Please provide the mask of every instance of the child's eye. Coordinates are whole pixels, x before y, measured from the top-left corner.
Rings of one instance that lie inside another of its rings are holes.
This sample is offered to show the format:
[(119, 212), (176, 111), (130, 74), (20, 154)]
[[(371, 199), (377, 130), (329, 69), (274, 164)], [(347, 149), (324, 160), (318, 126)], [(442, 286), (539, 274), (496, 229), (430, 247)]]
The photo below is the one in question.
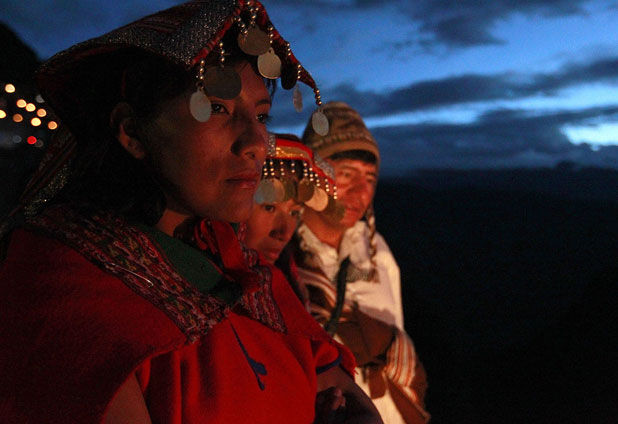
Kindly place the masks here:
[(228, 112), (225, 106), (221, 104), (217, 103), (212, 103), (211, 105), (212, 113), (218, 114), (221, 113), (228, 113)]
[(262, 208), (267, 212), (273, 212), (275, 210), (275, 206), (272, 204), (262, 204)]

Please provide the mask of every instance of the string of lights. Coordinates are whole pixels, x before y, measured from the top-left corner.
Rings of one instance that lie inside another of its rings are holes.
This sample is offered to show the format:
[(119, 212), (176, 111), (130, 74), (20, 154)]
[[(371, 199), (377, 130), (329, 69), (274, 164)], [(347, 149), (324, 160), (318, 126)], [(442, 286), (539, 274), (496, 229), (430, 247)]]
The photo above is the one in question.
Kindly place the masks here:
[(38, 94), (29, 94), (27, 89), (23, 89), (11, 83), (0, 82), (1, 89), (0, 94), (0, 149), (12, 149), (24, 143), (39, 148), (44, 147), (54, 131), (58, 128), (58, 124), (52, 112), (48, 110), (42, 97)]

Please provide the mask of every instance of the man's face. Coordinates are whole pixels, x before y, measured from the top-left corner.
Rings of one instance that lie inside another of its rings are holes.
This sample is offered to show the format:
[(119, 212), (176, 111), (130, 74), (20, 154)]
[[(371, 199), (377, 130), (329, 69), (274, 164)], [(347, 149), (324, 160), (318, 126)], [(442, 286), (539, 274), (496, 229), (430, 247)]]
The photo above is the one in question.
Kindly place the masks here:
[(345, 215), (338, 224), (346, 228), (350, 228), (364, 216), (365, 212), (371, 203), (375, 192), (377, 181), (377, 166), (357, 159), (339, 159), (331, 162), (334, 168), (337, 187), (338, 199), (345, 208)]

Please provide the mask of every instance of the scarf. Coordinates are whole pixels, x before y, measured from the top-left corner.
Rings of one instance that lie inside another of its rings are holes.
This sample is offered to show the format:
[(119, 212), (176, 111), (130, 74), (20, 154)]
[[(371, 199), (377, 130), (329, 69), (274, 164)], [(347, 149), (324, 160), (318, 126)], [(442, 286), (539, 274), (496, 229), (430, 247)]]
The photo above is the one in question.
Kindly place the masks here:
[[(268, 268), (259, 266), (257, 252), (242, 247), (229, 223), (201, 220), (195, 226), (196, 247), (208, 265), (214, 269), (219, 278), (213, 279), (199, 289), (184, 276), (177, 271), (159, 244), (137, 225), (132, 225), (123, 218), (109, 212), (85, 213), (66, 206), (52, 206), (27, 221), (26, 228), (59, 240), (76, 250), (98, 267), (115, 276), (135, 292), (164, 312), (185, 334), (187, 343), (192, 343), (228, 316), (231, 309), (236, 308), (250, 317), (279, 332), (286, 332), (286, 326), (273, 297), (270, 272)], [(192, 247), (186, 246), (187, 254), (194, 254)]]

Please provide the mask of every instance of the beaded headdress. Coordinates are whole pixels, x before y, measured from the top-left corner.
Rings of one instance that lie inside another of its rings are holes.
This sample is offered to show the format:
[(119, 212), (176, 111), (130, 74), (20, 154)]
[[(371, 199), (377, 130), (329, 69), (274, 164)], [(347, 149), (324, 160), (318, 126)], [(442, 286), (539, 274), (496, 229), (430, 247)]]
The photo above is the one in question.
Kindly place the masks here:
[[(257, 68), (264, 78), (275, 79), (280, 78), (283, 89), (297, 88), (297, 82), (301, 81), (313, 89), (318, 110), (312, 115), (316, 132), (327, 134), (329, 122), (321, 112), (322, 101), (319, 90), (311, 76), (295, 57), (288, 42), (283, 39), (270, 20), (263, 5), (258, 0), (205, 0), (188, 2), (148, 16), (96, 38), (85, 41), (57, 54), (43, 64), (37, 75), (37, 81), (41, 94), (59, 118), (63, 131), (58, 132), (51, 142), (38, 170), (29, 183), (17, 207), (10, 213), (8, 220), (15, 220), (18, 213), (33, 215), (65, 185), (70, 172), (70, 163), (80, 142), (75, 136), (88, 119), (88, 115), (106, 93), (101, 87), (122, 86), (123, 72), (131, 61), (133, 52), (142, 52), (160, 57), (196, 74), (195, 93), (191, 96), (190, 109), (193, 117), (202, 122), (208, 120), (210, 113), (209, 95), (232, 99), (241, 91), (239, 78), (232, 67), (225, 68), (225, 53), (224, 36), (233, 27), (239, 33), (237, 43), (242, 51), (257, 58)], [(296, 90), (293, 97), (295, 109), (299, 110), (302, 104), (300, 91)], [(205, 59), (216, 54), (220, 61), (215, 65), (207, 68)], [(7, 231), (7, 220), (0, 226), (0, 237)]]
[(336, 219), (341, 219), (345, 211), (337, 201), (337, 190), (334, 178), (332, 167), (306, 146), (295, 135), (270, 134), (269, 146), (266, 161), (262, 171), (262, 178), (256, 191), (254, 199), (258, 204), (283, 202), (288, 200), (292, 200), (318, 211), (332, 216)]

